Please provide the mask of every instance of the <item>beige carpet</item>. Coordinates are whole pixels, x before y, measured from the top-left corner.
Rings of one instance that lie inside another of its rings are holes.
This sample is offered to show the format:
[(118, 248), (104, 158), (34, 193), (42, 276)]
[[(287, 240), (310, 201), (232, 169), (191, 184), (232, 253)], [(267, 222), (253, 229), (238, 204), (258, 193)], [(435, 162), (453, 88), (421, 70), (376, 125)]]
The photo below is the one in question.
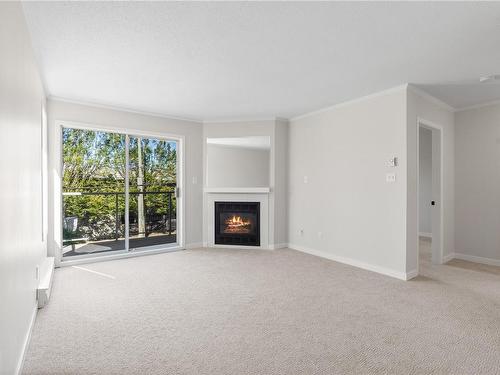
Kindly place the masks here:
[(291, 250), (264, 251), (242, 250), (194, 250), (115, 261), (57, 270), (52, 299), (47, 307), (39, 311), (24, 368), (27, 374), (500, 374), (500, 269), (458, 261), (441, 266), (430, 265), (429, 243), (423, 242), (424, 250), (421, 262), (422, 276), (408, 282), (401, 281)]

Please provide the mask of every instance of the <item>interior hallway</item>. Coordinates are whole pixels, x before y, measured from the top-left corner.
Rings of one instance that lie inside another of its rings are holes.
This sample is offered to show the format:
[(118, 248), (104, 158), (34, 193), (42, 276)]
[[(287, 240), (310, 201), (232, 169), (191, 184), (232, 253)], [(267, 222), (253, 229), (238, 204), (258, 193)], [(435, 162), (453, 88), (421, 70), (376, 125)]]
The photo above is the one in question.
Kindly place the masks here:
[(86, 265), (81, 268), (66, 267), (56, 270), (52, 301), (38, 314), (24, 368), (25, 374), (94, 374), (98, 373), (115, 374), (158, 373), (181, 374), (232, 374), (421, 373), (498, 373), (500, 338), (500, 268), (454, 260), (445, 265), (432, 265), (426, 251), (421, 256), (421, 276), (407, 282), (287, 249), (274, 251), (197, 249)]

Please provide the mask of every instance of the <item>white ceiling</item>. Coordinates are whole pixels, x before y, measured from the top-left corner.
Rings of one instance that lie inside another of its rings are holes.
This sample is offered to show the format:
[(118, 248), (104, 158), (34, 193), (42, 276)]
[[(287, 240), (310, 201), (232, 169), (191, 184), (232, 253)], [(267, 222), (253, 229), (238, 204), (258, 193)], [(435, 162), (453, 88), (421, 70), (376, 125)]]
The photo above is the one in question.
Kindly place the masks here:
[(237, 137), (215, 138), (207, 138), (207, 144), (210, 144), (223, 146), (236, 147), (256, 149), (270, 149), (270, 136), (249, 136), (247, 137)]
[[(476, 82), (472, 83), (462, 83), (458, 82), (454, 83), (433, 84), (423, 85), (418, 85), (416, 86), (456, 109), (463, 109), (481, 104), (487, 103), (500, 100), (500, 81), (496, 81), (492, 83), (480, 83)], [(500, 70), (500, 64), (498, 69)]]
[(438, 82), (451, 82), (476, 79), (481, 76), (500, 73), (500, 3), (351, 2), (24, 2), (24, 8), (48, 93), (52, 96), (181, 117), (209, 120), (228, 118), (292, 117), (409, 82), (419, 85), (453, 106), (467, 106), (500, 98), (498, 87), (487, 92), (479, 85), (472, 90), (435, 86)]

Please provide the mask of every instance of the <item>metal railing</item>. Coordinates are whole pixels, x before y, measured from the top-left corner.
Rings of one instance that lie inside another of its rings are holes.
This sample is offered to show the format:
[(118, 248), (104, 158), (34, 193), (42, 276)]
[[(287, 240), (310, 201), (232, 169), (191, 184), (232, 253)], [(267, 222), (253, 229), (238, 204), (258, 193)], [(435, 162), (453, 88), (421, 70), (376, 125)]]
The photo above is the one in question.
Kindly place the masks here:
[[(145, 215), (144, 232), (133, 231), (134, 234), (148, 236), (149, 234), (159, 231), (153, 229), (163, 226), (163, 233), (170, 235), (176, 230), (176, 206), (174, 209), (173, 201), (176, 197), (176, 190), (170, 190), (168, 191), (130, 191), (128, 196), (138, 196), (142, 195), (145, 197), (151, 195), (161, 195), (165, 196), (166, 208), (166, 214), (148, 213), (147, 199), (144, 199), (144, 209)], [(88, 192), (80, 191), (76, 192), (62, 192), (63, 197), (92, 196), (114, 196), (114, 210), (115, 226), (114, 237), (117, 241), (120, 237), (120, 226), (125, 223), (125, 213), (120, 214), (119, 196), (125, 197), (125, 192)], [(135, 212), (129, 211), (129, 230), (131, 224), (135, 224), (130, 219), (139, 219), (133, 216)], [(66, 211), (63, 207), (64, 219), (75, 216), (70, 215), (66, 217)], [(152, 208), (157, 211), (162, 207), (155, 204)], [(75, 232), (80, 224), (78, 223), (73, 230)], [(69, 241), (76, 239), (67, 239)]]

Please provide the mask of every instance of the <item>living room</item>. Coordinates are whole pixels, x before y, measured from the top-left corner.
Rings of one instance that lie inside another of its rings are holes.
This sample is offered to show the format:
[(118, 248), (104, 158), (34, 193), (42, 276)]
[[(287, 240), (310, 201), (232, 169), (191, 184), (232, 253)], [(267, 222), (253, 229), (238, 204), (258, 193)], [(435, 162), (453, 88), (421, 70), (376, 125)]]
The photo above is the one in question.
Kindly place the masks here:
[(485, 2), (5, 2), (0, 4), (0, 122), (3, 133), (0, 257), (0, 374), (177, 373), (187, 374), (462, 373), (494, 374), (498, 372), (500, 327), (499, 143), (500, 135), (500, 62), (498, 23), (500, 4)]

